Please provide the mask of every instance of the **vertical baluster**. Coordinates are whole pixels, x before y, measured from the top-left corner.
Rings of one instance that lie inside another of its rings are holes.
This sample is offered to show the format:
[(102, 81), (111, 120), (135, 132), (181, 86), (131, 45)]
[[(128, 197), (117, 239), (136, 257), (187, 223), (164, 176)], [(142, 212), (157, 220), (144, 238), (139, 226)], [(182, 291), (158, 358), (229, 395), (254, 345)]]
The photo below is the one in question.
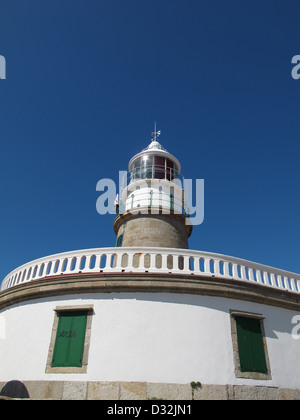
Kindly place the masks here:
[(196, 274), (200, 274), (200, 262), (198, 257), (194, 257), (194, 273)]
[[(103, 267), (103, 271), (112, 271), (111, 265), (113, 253), (109, 252), (107, 253), (106, 254), (106, 263), (104, 269)], [(114, 264), (116, 264), (114, 268), (116, 271), (120, 271), (121, 269), (121, 254), (119, 253), (117, 253), (115, 259), (118, 261), (114, 261)]]
[(20, 272), (18, 272), (15, 277), (14, 282), (13, 286), (14, 284), (14, 286), (17, 285), (19, 276), (20, 274)]
[(183, 257), (183, 272), (188, 273), (190, 273), (189, 260), (189, 256), (185, 255)]
[(240, 266), (241, 274), (241, 278), (242, 280), (246, 280), (247, 282), (246, 270), (244, 265), (242, 265)]
[(299, 291), (297, 289), (297, 283), (296, 279), (292, 278), (290, 279), (291, 289), (291, 290), (295, 292)]
[(229, 276), (229, 263), (228, 261), (224, 261), (223, 268), (224, 272), (224, 276)]
[[(173, 255), (173, 271), (176, 272), (180, 272), (179, 267), (179, 255)], [(168, 268), (169, 271), (172, 270)]]
[[(62, 258), (58, 260), (58, 264), (57, 269), (55, 274), (57, 275), (61, 274), (62, 267), (63, 263), (63, 259)], [(55, 264), (56, 266), (56, 263)]]
[(94, 270), (98, 272), (100, 270), (101, 254), (97, 254), (96, 257), (95, 263), (95, 267)]
[(289, 289), (288, 281), (288, 277), (287, 276), (283, 276), (283, 288), (285, 289)]
[(14, 278), (14, 274), (13, 277), (12, 275), (9, 281), (8, 287), (12, 287)]
[[(114, 254), (115, 257), (114, 257), (116, 261), (114, 262), (115, 266), (113, 269), (118, 271), (122, 271), (122, 261), (124, 253), (120, 251)], [(112, 258), (112, 253), (111, 256), (110, 258)], [(110, 265), (111, 267), (111, 262)]]
[(287, 277), (287, 290), (292, 291), (292, 279), (291, 277)]
[(67, 263), (65, 273), (70, 273), (72, 272), (70, 268), (71, 268), (72, 261), (72, 257), (69, 257)]
[(26, 283), (27, 282), (31, 280), (32, 272), (32, 267), (30, 267), (27, 273), (26, 279)]
[(217, 276), (221, 275), (220, 274), (220, 260), (214, 260), (214, 274)]
[(268, 272), (264, 271), (263, 274), (263, 281), (265, 285), (268, 285), (269, 283), (268, 276)]
[(262, 283), (260, 284), (264, 283), (262, 281), (261, 272), (260, 270), (256, 270), (256, 275), (257, 283)]
[(278, 288), (282, 289), (284, 288), (283, 285), (283, 279), (281, 275), (277, 275), (277, 278)]
[(43, 264), (38, 264), (37, 267), (35, 278), (36, 279), (38, 279), (40, 277), (40, 273), (41, 265)]
[(22, 271), (20, 271), (17, 278), (15, 285), (19, 284), (20, 282), (21, 277), (22, 273)]
[(270, 278), (270, 282), (272, 287), (276, 287), (276, 283), (275, 274), (273, 273), (271, 273)]
[(134, 253), (132, 252), (128, 252), (128, 260), (127, 269), (129, 270), (133, 270), (133, 259)]
[(154, 253), (150, 253), (150, 264), (149, 271), (154, 271), (156, 270), (155, 266), (155, 262), (156, 254)]
[(168, 270), (167, 269), (167, 254), (162, 254), (162, 268), (160, 268), (164, 271)]
[(21, 278), (21, 283), (23, 283), (26, 277), (27, 271), (26, 269), (25, 269)]
[(145, 255), (146, 254), (142, 253), (139, 258), (139, 269), (142, 271), (146, 270), (145, 269)]
[(248, 270), (249, 276), (249, 280), (253, 282), (254, 280), (253, 268), (249, 268)]
[(49, 266), (51, 263), (52, 262), (48, 262), (46, 263), (45, 264), (44, 273), (44, 277), (48, 277), (49, 276), (48, 272), (49, 270)]
[(51, 276), (55, 273), (54, 272), (56, 264), (56, 259), (55, 261), (51, 261), (52, 265), (51, 264), (51, 268), (48, 275)]
[(232, 266), (233, 274), (233, 278), (239, 279), (238, 272), (237, 264), (235, 263), (233, 263)]
[(79, 255), (78, 257), (77, 255), (76, 260), (74, 271), (76, 273), (78, 273), (80, 270), (81, 257)]
[(16, 283), (18, 276), (18, 272), (17, 272), (14, 277), (12, 282), (12, 286), (14, 286)]
[(90, 267), (91, 257), (93, 256), (89, 255), (87, 256), (86, 257), (85, 266), (83, 270), (81, 271), (86, 272), (90, 271)]
[(13, 277), (12, 279), (11, 286), (12, 287), (13, 287), (17, 278), (18, 274), (16, 273)]
[(210, 265), (210, 260), (209, 258), (205, 258), (204, 263), (204, 270), (205, 274), (211, 274)]

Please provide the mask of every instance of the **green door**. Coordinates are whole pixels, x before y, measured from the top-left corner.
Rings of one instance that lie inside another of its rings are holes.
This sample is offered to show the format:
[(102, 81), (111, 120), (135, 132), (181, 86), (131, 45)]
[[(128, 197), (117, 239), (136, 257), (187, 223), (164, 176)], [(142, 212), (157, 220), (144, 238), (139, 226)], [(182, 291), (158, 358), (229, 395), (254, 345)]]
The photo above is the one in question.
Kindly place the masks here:
[(268, 373), (265, 354), (263, 339), (261, 328), (260, 320), (258, 319), (243, 317), (236, 317), (237, 333), (240, 362), (241, 372), (251, 372)]
[(52, 367), (81, 367), (83, 354), (87, 319), (87, 312), (81, 311), (72, 311), (68, 312), (59, 313), (59, 319), (55, 344), (52, 363)]

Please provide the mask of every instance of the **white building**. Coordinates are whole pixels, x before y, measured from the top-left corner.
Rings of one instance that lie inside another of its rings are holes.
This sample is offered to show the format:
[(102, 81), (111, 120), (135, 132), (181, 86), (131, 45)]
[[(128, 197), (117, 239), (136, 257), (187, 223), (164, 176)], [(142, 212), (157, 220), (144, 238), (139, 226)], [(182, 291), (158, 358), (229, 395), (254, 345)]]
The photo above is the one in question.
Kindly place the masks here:
[(300, 343), (297, 325), (300, 308), (300, 275), (233, 257), (188, 249), (188, 238), (193, 228), (186, 221), (185, 197), (179, 179), (181, 170), (179, 161), (162, 148), (155, 137), (147, 149), (134, 157), (129, 163), (129, 182), (120, 198), (126, 207), (124, 213), (118, 214), (114, 224), (118, 247), (73, 251), (41, 258), (16, 269), (3, 280), (0, 295), (0, 394), (38, 399), (237, 399), (300, 399)]

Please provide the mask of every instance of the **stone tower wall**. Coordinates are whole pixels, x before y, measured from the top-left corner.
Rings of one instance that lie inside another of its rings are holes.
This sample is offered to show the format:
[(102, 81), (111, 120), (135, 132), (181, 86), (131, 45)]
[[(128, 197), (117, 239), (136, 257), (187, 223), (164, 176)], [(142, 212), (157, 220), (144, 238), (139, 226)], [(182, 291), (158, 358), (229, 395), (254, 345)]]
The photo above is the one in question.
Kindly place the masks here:
[(177, 214), (156, 214), (150, 213), (146, 215), (144, 214), (128, 212), (120, 216), (115, 220), (114, 227), (117, 237), (123, 235), (122, 247), (158, 247), (175, 248), (188, 249), (188, 238), (192, 231), (191, 226), (185, 224), (186, 219), (185, 216)]

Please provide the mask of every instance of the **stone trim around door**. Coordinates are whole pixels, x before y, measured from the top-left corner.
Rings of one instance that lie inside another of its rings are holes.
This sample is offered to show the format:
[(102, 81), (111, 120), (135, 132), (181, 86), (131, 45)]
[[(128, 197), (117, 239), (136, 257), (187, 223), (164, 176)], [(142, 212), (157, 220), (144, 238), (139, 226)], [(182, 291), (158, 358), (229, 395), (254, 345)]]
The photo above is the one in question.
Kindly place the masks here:
[[(80, 305), (76, 306), (64, 306), (56, 307), (54, 311), (54, 319), (50, 342), (46, 368), (46, 373), (56, 374), (74, 374), (79, 373), (83, 374), (87, 373), (88, 359), (91, 335), (92, 319), (94, 312), (93, 305)], [(72, 311), (87, 311), (87, 320), (85, 336), (82, 363), (82, 367), (52, 367), (53, 354), (56, 338), (59, 319), (59, 313), (69, 312)]]

